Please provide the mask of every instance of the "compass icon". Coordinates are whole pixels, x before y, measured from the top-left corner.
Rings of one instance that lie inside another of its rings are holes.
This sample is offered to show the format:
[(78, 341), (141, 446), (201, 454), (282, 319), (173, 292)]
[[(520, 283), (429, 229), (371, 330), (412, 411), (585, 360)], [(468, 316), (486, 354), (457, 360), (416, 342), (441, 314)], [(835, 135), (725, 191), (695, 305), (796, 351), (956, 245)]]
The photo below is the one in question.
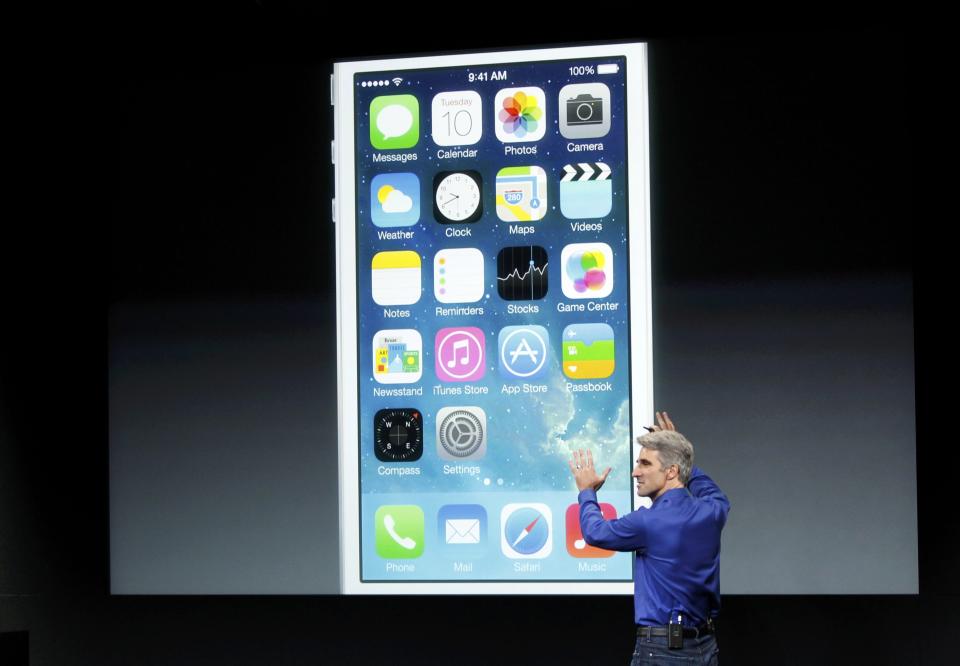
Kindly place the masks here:
[(552, 515), (548, 506), (540, 503), (516, 503), (506, 505), (501, 511), (501, 550), (506, 557), (517, 559), (540, 559), (548, 557), (552, 551)]
[(374, 451), (377, 459), (386, 462), (412, 462), (421, 458), (423, 451), (423, 436), (422, 417), (419, 411), (414, 409), (380, 409), (374, 417)]
[(462, 407), (446, 407), (438, 410), (436, 434), (437, 451), (440, 458), (448, 460), (474, 460), (483, 458), (486, 451), (486, 414), (481, 407), (464, 406)]

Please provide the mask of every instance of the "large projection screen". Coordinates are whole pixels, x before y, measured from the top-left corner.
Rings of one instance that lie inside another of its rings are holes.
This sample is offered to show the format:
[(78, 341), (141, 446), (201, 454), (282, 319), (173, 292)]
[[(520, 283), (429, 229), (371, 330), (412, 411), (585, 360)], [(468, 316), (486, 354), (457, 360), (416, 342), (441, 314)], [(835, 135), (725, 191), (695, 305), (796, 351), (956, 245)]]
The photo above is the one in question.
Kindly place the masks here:
[(633, 554), (604, 551), (586, 545), (578, 530), (576, 488), (567, 465), (573, 449), (588, 448), (615, 471), (600, 496), (605, 514), (616, 516), (635, 509), (630, 477), (633, 431), (652, 417), (649, 212), (646, 53), (643, 43), (459, 55), (335, 64), (334, 84), (336, 138), (341, 590), (347, 593), (630, 593)]

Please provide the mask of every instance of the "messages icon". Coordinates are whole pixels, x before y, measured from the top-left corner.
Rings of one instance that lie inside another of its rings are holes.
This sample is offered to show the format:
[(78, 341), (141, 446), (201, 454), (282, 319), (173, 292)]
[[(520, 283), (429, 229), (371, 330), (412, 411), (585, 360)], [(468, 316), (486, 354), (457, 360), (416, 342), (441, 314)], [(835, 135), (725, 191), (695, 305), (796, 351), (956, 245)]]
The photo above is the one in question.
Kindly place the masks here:
[(566, 327), (563, 332), (562, 366), (564, 374), (571, 379), (587, 379), (606, 378), (613, 374), (615, 367), (615, 339), (612, 327), (603, 323), (593, 324), (573, 324)]
[(389, 150), (410, 148), (416, 145), (419, 139), (419, 104), (417, 98), (412, 95), (390, 95), (377, 97), (370, 103), (370, 141), (374, 148)]

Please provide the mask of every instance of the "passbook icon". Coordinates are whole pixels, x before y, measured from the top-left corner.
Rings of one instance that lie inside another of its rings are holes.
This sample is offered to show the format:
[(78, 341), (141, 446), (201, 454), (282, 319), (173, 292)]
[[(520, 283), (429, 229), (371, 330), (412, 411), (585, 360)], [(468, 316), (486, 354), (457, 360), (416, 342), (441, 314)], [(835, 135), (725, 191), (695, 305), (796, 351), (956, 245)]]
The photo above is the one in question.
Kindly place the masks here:
[(444, 544), (446, 552), (451, 555), (458, 556), (468, 555), (475, 556), (486, 546), (487, 516), (484, 506), (471, 504), (442, 505), (438, 514), (439, 541)]
[(563, 332), (562, 366), (564, 374), (570, 379), (583, 379), (606, 378), (613, 374), (615, 367), (615, 336), (611, 326), (604, 323), (569, 324)]

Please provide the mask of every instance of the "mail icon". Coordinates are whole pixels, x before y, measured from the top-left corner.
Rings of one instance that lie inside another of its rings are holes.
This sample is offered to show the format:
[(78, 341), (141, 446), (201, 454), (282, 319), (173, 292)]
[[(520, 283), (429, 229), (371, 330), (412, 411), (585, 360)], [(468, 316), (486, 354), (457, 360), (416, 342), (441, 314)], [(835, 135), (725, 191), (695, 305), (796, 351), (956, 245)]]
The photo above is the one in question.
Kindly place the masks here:
[(463, 557), (468, 553), (472, 556), (480, 556), (487, 541), (488, 522), (486, 510), (482, 505), (472, 504), (452, 504), (442, 506), (438, 513), (438, 537), (449, 555), (456, 557)]
[(446, 519), (445, 540), (447, 544), (479, 544), (481, 532), (480, 525), (480, 520), (476, 518), (468, 519)]

